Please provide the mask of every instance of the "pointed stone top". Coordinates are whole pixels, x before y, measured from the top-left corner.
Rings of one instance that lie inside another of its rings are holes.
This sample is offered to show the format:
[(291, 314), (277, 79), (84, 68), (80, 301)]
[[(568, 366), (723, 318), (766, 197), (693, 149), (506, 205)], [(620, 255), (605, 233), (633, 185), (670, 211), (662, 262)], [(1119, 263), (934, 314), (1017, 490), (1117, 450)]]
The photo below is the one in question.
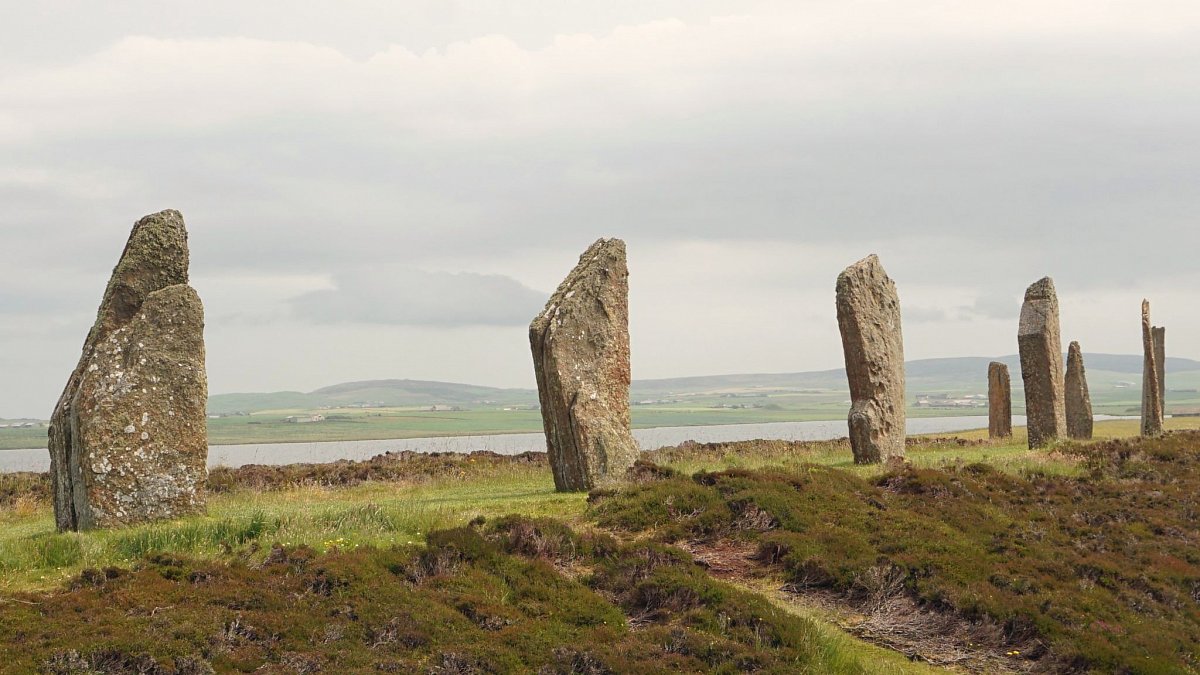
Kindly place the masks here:
[(1148, 299), (1143, 299), (1142, 301), (1141, 308), (1143, 319), (1147, 321), (1149, 320), (1150, 306)]
[(549, 324), (550, 320), (559, 309), (580, 303), (583, 295), (603, 295), (606, 284), (600, 283), (611, 275), (621, 277), (627, 276), (626, 247), (624, 240), (616, 238), (601, 238), (592, 244), (580, 257), (577, 265), (563, 281), (547, 303), (544, 310), (535, 317), (530, 326), (530, 330), (540, 330)]
[(871, 254), (866, 257), (845, 268), (839, 275), (837, 282), (837, 290), (844, 291), (859, 280), (873, 283), (881, 283), (894, 286), (893, 282), (888, 276), (876, 254)]
[(1056, 292), (1054, 283), (1051, 277), (1047, 276), (1040, 279), (1029, 286), (1026, 291), (1024, 297), (1025, 301), (1047, 299), (1052, 298), (1056, 299)]
[[(1058, 303), (1054, 285), (1051, 277), (1045, 277), (1030, 285), (1026, 292), (1020, 315), (1018, 336), (1042, 334), (1050, 329), (1057, 335), (1058, 329)], [(1057, 351), (1062, 348), (1056, 347)]]
[(1081, 348), (1078, 341), (1072, 341), (1069, 345), (1067, 363), (1068, 375), (1072, 369), (1083, 370), (1083, 358)]
[(873, 253), (847, 267), (841, 274), (844, 275), (859, 270), (872, 270), (878, 268), (882, 273), (882, 266), (879, 258), (877, 254)]
[(182, 215), (177, 210), (165, 210), (142, 218), (135, 223), (121, 257), (114, 270), (98, 312), (97, 326), (103, 333), (132, 318), (149, 294), (170, 286), (188, 283), (189, 254), (186, 229)]

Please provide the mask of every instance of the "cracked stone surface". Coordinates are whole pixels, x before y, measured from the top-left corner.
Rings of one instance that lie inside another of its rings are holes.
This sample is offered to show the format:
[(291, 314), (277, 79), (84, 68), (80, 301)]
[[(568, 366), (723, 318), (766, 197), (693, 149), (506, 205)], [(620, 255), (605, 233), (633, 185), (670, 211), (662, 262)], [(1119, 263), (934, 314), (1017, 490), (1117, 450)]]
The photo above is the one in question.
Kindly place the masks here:
[(574, 270), (564, 280), (541, 313), (531, 322), (529, 333), (548, 451), (556, 487), (560, 491), (588, 490), (611, 483), (623, 477), (639, 456), (639, 447), (630, 430), (629, 390), (631, 379), (628, 322), (628, 274), (625, 244), (621, 239), (600, 239), (585, 251)]
[(49, 443), (56, 523), (59, 530), (79, 530), (143, 522), (199, 512), (204, 509), (207, 454), (206, 411), (207, 396), (202, 303), (188, 282), (187, 232), (180, 212), (168, 210), (138, 220), (106, 289), (97, 318), (85, 342), (82, 356), (52, 414)]
[(1059, 320), (1059, 306), (1052, 278), (1045, 277), (1032, 284), (1026, 291), (1020, 316), (1018, 343), (1027, 410), (1028, 446), (1032, 448), (1043, 447), (1066, 435), (1064, 376)]
[(886, 274), (877, 256), (873, 254), (844, 269), (838, 278), (836, 288), (836, 306), (852, 403), (848, 418), (849, 434), (855, 461), (860, 464), (873, 463), (904, 456), (906, 427), (904, 352), (899, 299), (895, 284)]

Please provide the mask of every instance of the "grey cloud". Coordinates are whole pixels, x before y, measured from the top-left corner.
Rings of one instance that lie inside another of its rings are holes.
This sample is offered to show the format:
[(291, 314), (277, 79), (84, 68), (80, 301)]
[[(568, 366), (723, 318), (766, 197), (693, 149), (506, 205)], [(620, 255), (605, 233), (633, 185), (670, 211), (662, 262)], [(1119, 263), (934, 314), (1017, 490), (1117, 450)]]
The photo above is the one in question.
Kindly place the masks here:
[(313, 291), (294, 298), (290, 303), (295, 317), (319, 323), (337, 323), (344, 322), (395, 325), (449, 327), (468, 326), (517, 326), (527, 324), (545, 303), (548, 295), (526, 287), (510, 277), (469, 273), (434, 272), (402, 267), (374, 267), (341, 274), (335, 278), (336, 289)]
[[(657, 268), (685, 242), (714, 242), (770, 252), (785, 245), (819, 251), (793, 261), (755, 262), (753, 252), (706, 263), (729, 266), (730, 301), (657, 293), (676, 316), (715, 320), (739, 312), (769, 314), (799, 293), (823, 292), (811, 326), (830, 328), (833, 280), (841, 268), (871, 251), (880, 254), (903, 295), (908, 284), (954, 289), (954, 305), (979, 297), (970, 307), (939, 307), (934, 295), (904, 313), (915, 331), (959, 331), (957, 345), (989, 339), (972, 319), (1014, 320), (1026, 285), (1051, 273), (1063, 298), (1130, 288), (1193, 288), (1200, 184), (1200, 21), (1193, 3), (1110, 4), (1104, 12), (1078, 12), (1077, 3), (1052, 0), (993, 11), (993, 3), (964, 3), (949, 14), (941, 4), (820, 3), (677, 0), (616, 0), (588, 9), (553, 0), (412, 3), (309, 2), (305, 12), (281, 11), (281, 0), (165, 10), (150, 0), (121, 3), (121, 11), (80, 0), (64, 0), (73, 23), (35, 3), (15, 4), (0, 27), (0, 249), (23, 263), (0, 265), (0, 321), (69, 320), (70, 344), (80, 339), (130, 227), (139, 216), (165, 208), (180, 208), (190, 225), (193, 275), (229, 279), (251, 272), (285, 279), (324, 269), (338, 286), (284, 302), (312, 285), (239, 305), (237, 288), (211, 303), (210, 326), (310, 322), (414, 326), (525, 325), (546, 298), (528, 287), (554, 284), (586, 243), (602, 235), (626, 238), (634, 268)], [(671, 366), (681, 374), (746, 369), (739, 338), (709, 338), (702, 356)], [(116, 58), (104, 51), (137, 34), (140, 40), (193, 40)], [(636, 338), (667, 360), (679, 336), (662, 326)], [(489, 271), (509, 277), (418, 272), (414, 268)], [(787, 368), (833, 367), (837, 349), (817, 363), (788, 362)], [(235, 35), (271, 43), (242, 53)], [(261, 372), (249, 359), (212, 368)], [(889, 20), (917, 10), (925, 22)], [(641, 31), (636, 24), (656, 20), (668, 25)], [(1137, 255), (1148, 241), (1159, 243), (1152, 255)], [(487, 35), (485, 43), (448, 43)]]
[(950, 317), (944, 309), (934, 307), (912, 306), (904, 306), (902, 309), (902, 317), (905, 322), (917, 322), (924, 323), (945, 321)]
[(1011, 294), (989, 293), (979, 296), (971, 305), (960, 308), (961, 312), (969, 318), (973, 317), (1014, 321), (1019, 316), (1024, 289), (1014, 288)]

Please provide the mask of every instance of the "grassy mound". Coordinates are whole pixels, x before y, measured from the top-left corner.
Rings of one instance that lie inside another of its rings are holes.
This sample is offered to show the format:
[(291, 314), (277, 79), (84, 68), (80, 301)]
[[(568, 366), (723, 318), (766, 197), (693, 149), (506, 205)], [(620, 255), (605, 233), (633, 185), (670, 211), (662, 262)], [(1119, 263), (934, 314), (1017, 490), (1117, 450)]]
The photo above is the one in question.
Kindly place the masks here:
[(757, 561), (781, 569), (797, 591), (835, 594), (858, 608), (892, 608), (902, 624), (905, 614), (949, 617), (930, 624), (934, 631), (962, 630), (966, 641), (1000, 649), (1041, 669), (1141, 673), (1196, 672), (1200, 660), (1200, 434), (1181, 431), (1156, 440), (1121, 440), (1059, 450), (1079, 457), (1081, 476), (1027, 471), (1015, 476), (979, 462), (943, 468), (907, 468), (870, 478), (816, 464), (784, 469), (702, 471), (691, 476), (642, 468), (646, 483), (619, 493), (593, 495), (592, 516), (601, 527), (632, 533), (652, 533), (659, 542), (718, 542), (736, 538), (757, 544)]
[(10, 672), (91, 673), (332, 672), (474, 673), (825, 672), (868, 673), (885, 666), (833, 649), (819, 626), (778, 609), (760, 597), (713, 580), (683, 552), (654, 543), (621, 544), (606, 534), (578, 534), (557, 521), (508, 517), (486, 527), (471, 526), (430, 533), (425, 547), (361, 548), (318, 554), (309, 548), (274, 547), (262, 561), (212, 562), (159, 554), (142, 559), (131, 569), (87, 569), (62, 591), (46, 594), (17, 594), (0, 604), (0, 655)]

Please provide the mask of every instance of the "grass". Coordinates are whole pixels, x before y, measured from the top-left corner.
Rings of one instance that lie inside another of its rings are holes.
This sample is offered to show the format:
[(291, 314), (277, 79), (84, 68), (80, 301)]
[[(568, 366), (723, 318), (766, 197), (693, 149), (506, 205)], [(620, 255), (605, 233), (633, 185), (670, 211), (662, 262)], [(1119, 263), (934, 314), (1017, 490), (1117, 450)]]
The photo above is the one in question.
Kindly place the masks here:
[(51, 511), (42, 504), (0, 512), (0, 590), (32, 590), (53, 588), (87, 568), (127, 566), (148, 553), (165, 552), (201, 559), (263, 558), (272, 544), (305, 545), (322, 552), (333, 546), (385, 546), (423, 542), (426, 534), (432, 530), (460, 526), (479, 516), (491, 517), (510, 513), (578, 519), (584, 508), (585, 495), (555, 493), (552, 481), (530, 470), (515, 470), (504, 476), (478, 476), (469, 480), (446, 478), (410, 485), (369, 482), (349, 489), (304, 485), (264, 492), (246, 490), (211, 496), (207, 516), (153, 524), (84, 533), (56, 533)]
[(0, 605), (0, 659), (15, 672), (83, 673), (91, 672), (200, 673), (210, 672), (643, 673), (679, 672), (846, 673), (923, 673), (929, 670), (829, 631), (817, 621), (779, 608), (756, 594), (712, 579), (683, 552), (645, 543), (623, 544), (604, 534), (578, 533), (555, 521), (510, 516), (484, 525), (440, 530), (429, 535), (426, 546), (344, 547), (320, 555), (305, 547), (274, 548), (261, 562), (232, 561), (221, 565), (163, 553), (146, 557), (133, 569), (88, 569), (61, 593), (15, 596)]
[(715, 547), (737, 539), (757, 547), (756, 560), (781, 574), (799, 592), (833, 597), (871, 616), (886, 640), (932, 625), (924, 640), (958, 632), (975, 644), (1051, 670), (1143, 673), (1196, 672), (1200, 667), (1200, 533), (1200, 433), (1185, 432), (1158, 439), (1118, 440), (1089, 445), (1063, 445), (1056, 454), (1075, 458), (1075, 470), (1048, 472), (1015, 464), (1017, 471), (999, 471), (994, 463), (952, 463), (924, 469), (920, 462), (880, 474), (846, 471), (819, 464), (663, 475), (646, 483), (593, 501), (593, 516), (601, 527), (666, 542)]
[[(1185, 504), (1187, 482), (1173, 486), (1134, 463), (1104, 465), (1071, 447), (1029, 452), (1020, 437), (993, 444), (970, 432), (953, 439), (919, 438), (907, 453), (912, 466), (900, 481), (882, 467), (855, 467), (845, 443), (756, 442), (688, 445), (650, 455), (678, 475), (587, 506), (586, 495), (556, 493), (542, 454), (513, 460), (491, 456), (415, 458), (353, 464), (215, 471), (207, 516), (87, 533), (56, 533), (43, 484), (28, 475), (0, 481), (0, 638), (0, 644), (40, 644), (27, 654), (4, 653), (4, 658), (75, 659), (90, 666), (148, 655), (156, 663), (210, 662), (223, 672), (300, 658), (344, 673), (385, 664), (408, 670), (442, 666), (443, 657), (500, 668), (601, 666), (616, 670), (678, 658), (678, 666), (714, 670), (718, 660), (761, 659), (767, 672), (925, 672), (902, 658), (855, 639), (808, 610), (714, 581), (673, 548), (632, 549), (594, 542), (606, 530), (651, 534), (661, 540), (748, 537), (772, 554), (780, 574), (795, 583), (819, 580), (831, 592), (852, 594), (882, 561), (905, 570), (905, 589), (920, 601), (1005, 625), (1006, 617), (1023, 617), (1012, 625), (1047, 636), (1060, 658), (1069, 644), (1085, 644), (1098, 662), (1134, 672), (1174, 672), (1159, 645), (1137, 642), (1151, 630), (1169, 645), (1179, 632), (1179, 609), (1171, 605), (1196, 565), (1187, 551), (1153, 546), (1163, 531), (1190, 531), (1184, 513), (1164, 515), (1144, 504), (1075, 506), (1077, 512), (1109, 515), (1136, 508), (1140, 519), (1096, 521), (1064, 535), (1054, 523), (1071, 522), (1072, 500), (1117, 499), (1058, 489), (1090, 484), (1097, 470), (1108, 471), (1101, 485), (1138, 485)], [(406, 580), (399, 588), (358, 587), (368, 579), (391, 579), (421, 556), (447, 548), (444, 536), (482, 518), (489, 524), (478, 531), (499, 549), (455, 564), (471, 580), (468, 588), (442, 574), (429, 588)], [(616, 612), (627, 627), (608, 634), (546, 613), (561, 601), (512, 602), (521, 593), (545, 596), (553, 588), (596, 605), (595, 612)], [(1090, 641), (1037, 616), (1048, 592), (1054, 606), (1129, 631), (1126, 637), (1105, 634)], [(1080, 574), (1058, 569), (1078, 551), (1060, 545), (1081, 537), (1109, 542), (1110, 551), (1088, 553), (1090, 589), (1070, 586)], [(536, 642), (512, 651), (462, 622), (511, 621)], [(107, 632), (73, 623), (71, 606), (106, 608), (109, 601), (119, 610)], [(506, 514), (518, 514), (557, 534), (537, 534), (520, 545), (500, 541), (516, 527)], [(732, 612), (746, 612), (773, 621), (776, 638), (734, 630)], [(294, 585), (317, 581), (316, 569), (336, 568), (348, 584), (325, 595)], [(736, 530), (750, 501), (781, 526), (762, 532)], [(370, 645), (391, 634), (425, 636), (402, 654)], [(309, 560), (280, 582), (266, 574), (281, 555)], [(797, 480), (822, 487), (801, 503), (781, 484)], [(1127, 434), (1137, 428), (1119, 421), (1097, 423), (1100, 437)], [(137, 612), (139, 607), (172, 607), (164, 627)], [(446, 620), (487, 647), (470, 648), (463, 638), (435, 627)], [(180, 613), (196, 592), (210, 608), (207, 614)], [(371, 619), (347, 623), (336, 618), (343, 605)], [(427, 610), (382, 616), (385, 602)], [(555, 537), (586, 553), (563, 560)], [(196, 591), (194, 574), (219, 581), (211, 591)], [(1167, 426), (1195, 428), (1200, 420), (1175, 419)], [(1131, 598), (1154, 609), (1148, 616), (1130, 608)], [(1025, 646), (1032, 633), (1022, 632), (1005, 644)], [(1122, 653), (1139, 655), (1145, 667), (1123, 661)], [(159, 645), (153, 637), (169, 627), (173, 637)], [(591, 645), (570, 654), (551, 645)], [(1139, 574), (1125, 571), (1131, 555), (1138, 560)], [(1047, 488), (1058, 496), (1048, 507), (1041, 495)], [(299, 598), (282, 606), (274, 593)], [(78, 651), (62, 650), (66, 634)], [(888, 507), (880, 517), (870, 498)], [(28, 628), (50, 616), (47, 628)]]
[[(141, 553), (153, 550), (219, 560), (257, 546), (259, 556), (274, 543), (305, 545), (324, 551), (326, 541), (343, 540), (352, 545), (387, 545), (422, 540), (417, 533), (465, 524), (476, 517), (513, 513), (582, 522), (586, 506), (584, 495), (556, 493), (543, 455), (529, 463), (513, 463), (502, 457), (413, 456), (415, 466), (366, 463), (216, 470), (211, 477), (208, 515), (171, 522), (84, 533), (55, 533), (45, 478), (27, 474), (0, 477), (0, 590), (50, 589), (85, 568), (127, 565)], [(793, 470), (812, 463), (839, 469), (868, 480), (883, 474), (882, 466), (854, 466), (845, 442), (794, 443), (779, 441), (693, 445), (652, 454), (656, 462), (683, 473), (775, 466)], [(999, 443), (984, 442), (979, 432), (964, 432), (968, 445), (951, 440), (921, 439), (907, 452), (910, 462), (920, 468), (964, 466), (981, 461), (1012, 474), (1078, 475), (1083, 471), (1078, 459), (1059, 453), (1027, 450), (1023, 436)], [(1121, 420), (1097, 423), (1098, 437), (1126, 434), (1130, 426)], [(1195, 428), (1200, 419), (1168, 419), (1168, 428)]]

